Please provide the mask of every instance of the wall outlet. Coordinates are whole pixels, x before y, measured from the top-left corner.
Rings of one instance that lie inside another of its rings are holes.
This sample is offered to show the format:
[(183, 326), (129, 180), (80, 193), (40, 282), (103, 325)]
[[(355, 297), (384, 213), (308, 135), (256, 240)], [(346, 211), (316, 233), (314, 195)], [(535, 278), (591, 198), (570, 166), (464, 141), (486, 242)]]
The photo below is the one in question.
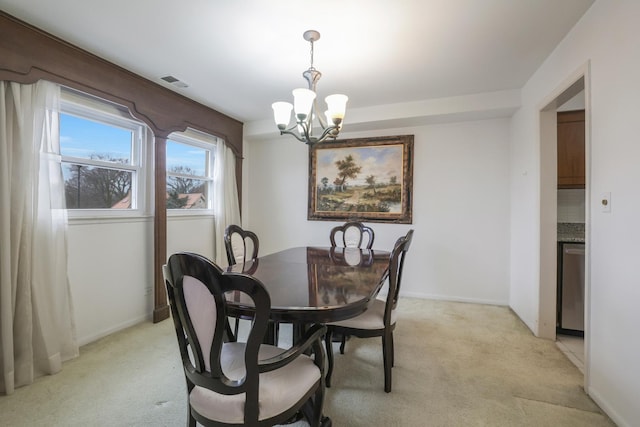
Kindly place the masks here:
[(606, 213), (610, 213), (611, 211), (611, 193), (609, 192), (605, 192), (607, 193), (602, 193), (600, 197), (600, 202), (601, 212)]

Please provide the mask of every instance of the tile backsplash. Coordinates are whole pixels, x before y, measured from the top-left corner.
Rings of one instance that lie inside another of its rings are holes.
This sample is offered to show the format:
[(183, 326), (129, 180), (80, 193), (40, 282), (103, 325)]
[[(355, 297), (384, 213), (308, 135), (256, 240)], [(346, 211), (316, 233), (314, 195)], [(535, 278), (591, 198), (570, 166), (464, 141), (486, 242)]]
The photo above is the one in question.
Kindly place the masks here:
[(585, 189), (559, 189), (557, 192), (557, 223), (585, 223)]

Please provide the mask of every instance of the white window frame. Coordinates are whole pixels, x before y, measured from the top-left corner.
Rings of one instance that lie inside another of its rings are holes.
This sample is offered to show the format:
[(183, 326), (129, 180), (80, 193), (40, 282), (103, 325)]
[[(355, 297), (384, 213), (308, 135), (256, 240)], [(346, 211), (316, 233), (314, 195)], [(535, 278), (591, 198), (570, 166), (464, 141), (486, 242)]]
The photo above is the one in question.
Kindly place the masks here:
[(215, 161), (216, 149), (219, 142), (219, 138), (193, 129), (188, 129), (183, 132), (175, 132), (169, 135), (167, 139), (167, 144), (170, 140), (178, 143), (193, 146), (207, 150), (208, 154), (205, 161), (205, 176), (193, 176), (170, 173), (167, 168), (166, 174), (168, 183), (169, 176), (172, 176), (195, 179), (208, 182), (206, 198), (207, 204), (207, 208), (203, 209), (167, 209), (167, 215), (172, 217), (179, 216), (214, 216), (213, 202), (215, 195), (214, 189)]
[(127, 108), (68, 88), (62, 88), (60, 109), (62, 113), (124, 129), (132, 132), (133, 137), (130, 164), (114, 164), (110, 162), (70, 156), (61, 156), (62, 161), (86, 166), (129, 171), (132, 173), (131, 194), (131, 208), (125, 209), (67, 209), (67, 214), (70, 219), (77, 218), (102, 218), (135, 217), (149, 215), (150, 207), (150, 202), (147, 192), (149, 178), (152, 162), (149, 157), (150, 151), (151, 132), (144, 123), (133, 118), (129, 113)]

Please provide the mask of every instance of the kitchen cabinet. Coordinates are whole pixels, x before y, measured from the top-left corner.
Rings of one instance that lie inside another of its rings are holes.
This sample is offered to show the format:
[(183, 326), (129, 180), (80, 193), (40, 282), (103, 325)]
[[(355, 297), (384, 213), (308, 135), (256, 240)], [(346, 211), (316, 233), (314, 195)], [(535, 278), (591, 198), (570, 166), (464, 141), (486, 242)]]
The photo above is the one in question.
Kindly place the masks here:
[(558, 188), (565, 189), (585, 189), (585, 110), (557, 112), (557, 168)]

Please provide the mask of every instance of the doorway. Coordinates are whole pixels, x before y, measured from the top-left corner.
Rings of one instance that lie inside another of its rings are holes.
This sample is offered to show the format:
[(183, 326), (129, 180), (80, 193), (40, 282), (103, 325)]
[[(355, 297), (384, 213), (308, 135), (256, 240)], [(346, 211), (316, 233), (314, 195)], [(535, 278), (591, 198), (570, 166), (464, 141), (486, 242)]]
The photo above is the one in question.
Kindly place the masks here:
[(584, 216), (585, 238), (585, 287), (584, 360), (585, 387), (588, 383), (589, 339), (589, 272), (590, 268), (589, 253), (589, 221), (590, 217), (589, 174), (590, 131), (589, 120), (590, 114), (589, 91), (589, 68), (587, 63), (582, 67), (542, 103), (539, 113), (540, 161), (540, 204), (539, 289), (538, 336), (556, 341), (558, 259), (557, 255), (558, 193), (557, 160), (557, 110), (583, 92), (585, 116), (585, 163)]
[(585, 235), (584, 231), (586, 210), (585, 201), (585, 114), (584, 90), (557, 109), (557, 178), (557, 242), (558, 256), (556, 345), (579, 370), (584, 373), (584, 309)]

